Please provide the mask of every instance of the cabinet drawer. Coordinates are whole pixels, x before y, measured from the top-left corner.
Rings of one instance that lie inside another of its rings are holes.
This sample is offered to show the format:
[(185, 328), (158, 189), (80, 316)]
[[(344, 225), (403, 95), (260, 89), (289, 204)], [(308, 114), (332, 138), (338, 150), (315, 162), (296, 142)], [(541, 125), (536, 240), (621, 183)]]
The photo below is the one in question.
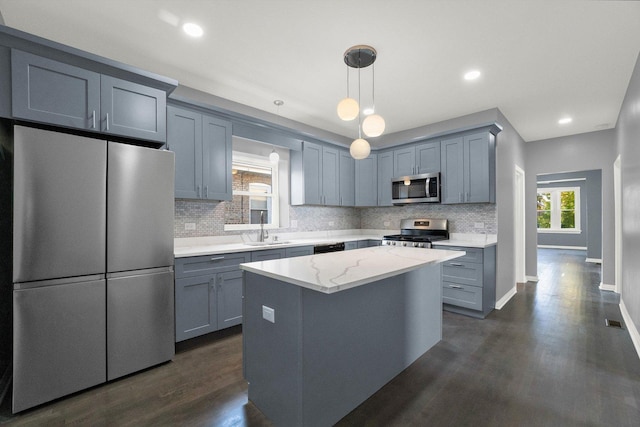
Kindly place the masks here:
[(359, 248), (358, 241), (348, 241), (350, 242), (345, 242), (345, 250), (353, 250)]
[(442, 264), (442, 280), (455, 283), (481, 287), (483, 286), (483, 269), (481, 264), (470, 263), (466, 262), (459, 262), (456, 260), (448, 261)]
[(239, 264), (249, 262), (251, 260), (249, 252), (234, 253), (212, 255), (184, 258), (177, 258), (175, 261), (175, 270), (176, 278), (191, 277), (237, 269)]
[(312, 255), (314, 254), (314, 247), (312, 246), (304, 246), (302, 247), (296, 247), (286, 248), (285, 251), (285, 257), (287, 258), (303, 256)]
[(452, 246), (438, 245), (434, 245), (433, 248), (435, 249), (450, 250), (464, 251), (467, 253), (463, 256), (455, 259), (454, 262), (464, 262), (483, 263), (483, 249), (481, 248), (458, 247)]
[(264, 261), (285, 258), (286, 256), (284, 247), (280, 249), (273, 249), (256, 251), (251, 253), (251, 262)]
[(483, 310), (482, 301), (483, 291), (480, 287), (464, 285), (460, 284), (443, 281), (443, 303), (445, 303), (461, 307), (477, 310)]

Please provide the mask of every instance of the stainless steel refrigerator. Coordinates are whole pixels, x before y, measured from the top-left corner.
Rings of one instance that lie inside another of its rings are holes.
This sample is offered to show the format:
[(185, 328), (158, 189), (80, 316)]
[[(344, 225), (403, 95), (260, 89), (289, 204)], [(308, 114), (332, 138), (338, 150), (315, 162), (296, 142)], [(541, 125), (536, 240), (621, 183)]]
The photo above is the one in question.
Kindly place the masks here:
[(173, 278), (174, 158), (171, 152), (14, 125), (13, 292), (13, 411), (17, 412), (57, 398), (169, 360), (174, 356), (174, 301)]

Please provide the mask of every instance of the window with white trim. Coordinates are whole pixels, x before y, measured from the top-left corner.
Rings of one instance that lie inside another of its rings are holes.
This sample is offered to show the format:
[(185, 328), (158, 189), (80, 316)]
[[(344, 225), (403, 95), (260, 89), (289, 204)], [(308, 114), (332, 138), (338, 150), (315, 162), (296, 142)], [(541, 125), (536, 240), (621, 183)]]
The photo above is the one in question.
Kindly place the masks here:
[(278, 164), (271, 163), (268, 158), (233, 151), (232, 170), (232, 190), (233, 196), (232, 201), (226, 202), (225, 211), (225, 230), (251, 230), (260, 228), (261, 216), (266, 228), (278, 228), (279, 222)]
[(580, 187), (556, 187), (554, 188), (537, 188), (537, 226), (538, 232), (559, 233), (580, 233)]

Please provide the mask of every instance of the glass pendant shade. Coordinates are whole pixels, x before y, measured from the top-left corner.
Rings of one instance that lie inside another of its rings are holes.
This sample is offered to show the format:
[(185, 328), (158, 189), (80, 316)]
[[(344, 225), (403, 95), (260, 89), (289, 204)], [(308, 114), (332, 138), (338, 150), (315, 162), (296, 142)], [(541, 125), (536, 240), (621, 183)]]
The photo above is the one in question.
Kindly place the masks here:
[(337, 107), (337, 113), (340, 118), (345, 121), (349, 121), (353, 120), (358, 117), (359, 113), (359, 107), (358, 103), (355, 99), (351, 98), (345, 98), (340, 101)]
[(357, 160), (364, 159), (368, 157), (370, 153), (371, 149), (369, 143), (365, 139), (359, 138), (352, 142), (350, 149), (350, 153), (353, 158)]
[(269, 159), (272, 164), (274, 164), (278, 163), (279, 159), (280, 158), (278, 153), (274, 150), (273, 149), (269, 156)]
[(377, 114), (372, 114), (374, 115), (367, 116), (362, 123), (362, 130), (366, 136), (371, 137), (375, 137), (379, 136), (384, 132), (385, 128), (385, 121), (381, 116)]

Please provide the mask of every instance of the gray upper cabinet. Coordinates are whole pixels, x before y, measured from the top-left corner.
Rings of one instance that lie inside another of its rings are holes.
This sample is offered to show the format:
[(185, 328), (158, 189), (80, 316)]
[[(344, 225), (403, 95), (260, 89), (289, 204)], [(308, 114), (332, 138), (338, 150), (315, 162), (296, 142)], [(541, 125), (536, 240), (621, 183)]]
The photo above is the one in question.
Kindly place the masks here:
[(415, 174), (415, 146), (405, 147), (406, 148), (397, 149), (393, 151), (393, 176), (396, 177), (411, 175)]
[(291, 205), (327, 205), (336, 206), (340, 205), (340, 149), (304, 141), (302, 151), (291, 151), (290, 167)]
[(215, 200), (232, 200), (232, 175), (231, 171), (232, 161), (232, 123), (205, 115), (203, 115), (202, 126), (203, 124), (203, 164), (202, 168), (203, 174), (203, 198)]
[(440, 172), (440, 141), (431, 141), (433, 142), (424, 143), (416, 145), (414, 144), (407, 147), (400, 148), (393, 151), (393, 176), (396, 177), (419, 174)]
[(99, 131), (100, 109), (100, 74), (17, 50), (11, 50), (12, 103), (12, 114), (16, 118), (74, 128)]
[(326, 205), (335, 206), (340, 205), (340, 150), (330, 147), (323, 147), (322, 152), (322, 182), (323, 204)]
[(108, 76), (101, 75), (101, 130), (106, 133), (160, 142), (166, 142), (166, 93), (160, 90)]
[(193, 199), (230, 200), (232, 196), (231, 181), (232, 141), (231, 137), (232, 127), (231, 123), (194, 111), (173, 106), (168, 106), (167, 111), (167, 147), (175, 153), (175, 197)]
[(378, 152), (378, 165), (377, 169), (378, 173), (378, 206), (392, 206), (392, 192), (391, 181), (394, 176), (394, 151)]
[(348, 151), (344, 150), (339, 150), (339, 181), (340, 203), (341, 206), (354, 206), (356, 203), (356, 183), (355, 185), (357, 163), (361, 163), (355, 161)]
[(495, 136), (488, 132), (479, 132), (472, 134), (464, 135), (442, 140), (441, 145), (442, 188), (441, 203), (495, 203)]
[[(355, 162), (355, 174), (356, 178), (355, 187), (355, 206), (376, 206), (378, 199), (378, 176), (377, 172), (378, 160), (376, 154), (371, 154), (366, 158)], [(391, 188), (389, 184), (389, 189)]]
[(84, 130), (93, 131), (162, 143), (166, 141), (166, 92), (139, 84), (116, 78), (14, 49), (11, 53), (12, 105), (12, 114), (15, 118)]
[(416, 170), (417, 174), (432, 173), (436, 173), (441, 171), (441, 145), (440, 141), (427, 142), (429, 143), (420, 144), (415, 147), (416, 155)]

